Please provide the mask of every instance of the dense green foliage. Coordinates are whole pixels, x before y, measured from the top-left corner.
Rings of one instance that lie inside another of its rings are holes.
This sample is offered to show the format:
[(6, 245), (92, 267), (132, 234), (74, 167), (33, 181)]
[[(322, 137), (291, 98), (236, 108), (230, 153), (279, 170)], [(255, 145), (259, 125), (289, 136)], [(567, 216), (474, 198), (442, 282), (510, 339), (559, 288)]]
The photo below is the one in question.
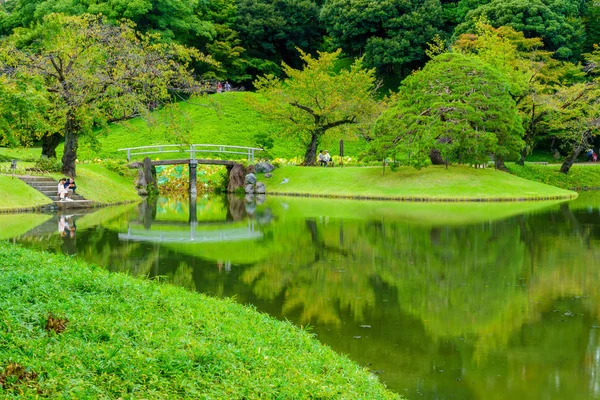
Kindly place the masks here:
[(445, 160), (479, 164), (487, 162), (490, 152), (497, 160), (513, 157), (522, 147), (523, 127), (514, 102), (509, 92), (509, 83), (504, 76), (475, 58), (457, 53), (445, 53), (436, 57), (422, 70), (412, 75), (404, 81), (398, 94), (398, 101), (387, 110), (377, 122), (374, 145), (375, 151), (386, 157), (395, 157), (401, 151), (409, 154), (408, 164), (418, 167), (427, 165), (431, 150), (438, 150)]
[[(290, 323), (282, 322), (230, 301), (214, 299), (171, 286), (138, 280), (121, 274), (111, 274), (104, 270), (66, 256), (55, 256), (0, 243), (0, 299), (2, 314), (0, 357), (0, 373), (3, 377), (0, 393), (3, 397), (36, 398), (40, 396), (86, 398), (99, 397), (172, 398), (176, 397), (243, 398), (400, 398), (383, 388), (375, 378), (344, 357), (339, 356)], [(61, 329), (58, 322), (48, 324), (51, 317), (65, 323)]]

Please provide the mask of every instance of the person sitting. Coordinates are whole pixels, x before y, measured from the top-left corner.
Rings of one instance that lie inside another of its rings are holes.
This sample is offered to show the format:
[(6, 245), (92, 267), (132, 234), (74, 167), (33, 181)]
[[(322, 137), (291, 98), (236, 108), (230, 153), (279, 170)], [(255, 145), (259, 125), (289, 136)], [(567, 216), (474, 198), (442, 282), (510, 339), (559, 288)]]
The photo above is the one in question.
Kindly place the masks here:
[(65, 189), (67, 189), (70, 193), (71, 196), (70, 197), (74, 194), (75, 194), (76, 186), (75, 182), (73, 178), (68, 178), (70, 179), (66, 179), (66, 181), (64, 185)]
[(326, 166), (331, 165), (331, 166), (333, 165), (331, 156), (330, 155), (328, 152), (328, 150), (325, 150), (323, 157), (324, 165)]
[(324, 152), (325, 151), (321, 150), (320, 151), (317, 158), (318, 161), (321, 166), (327, 166), (327, 162), (325, 161), (325, 157)]
[(71, 197), (72, 195), (72, 191), (67, 190), (67, 179), (62, 177), (59, 181), (57, 188), (57, 197), (58, 195), (60, 201), (72, 201)]

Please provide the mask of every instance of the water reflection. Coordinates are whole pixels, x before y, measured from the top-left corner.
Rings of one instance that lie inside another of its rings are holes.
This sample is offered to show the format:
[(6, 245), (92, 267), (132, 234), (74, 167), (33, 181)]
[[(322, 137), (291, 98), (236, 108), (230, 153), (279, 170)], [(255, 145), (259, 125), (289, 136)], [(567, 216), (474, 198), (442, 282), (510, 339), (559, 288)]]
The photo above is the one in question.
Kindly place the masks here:
[[(239, 302), (255, 304), (258, 309), (302, 325), (311, 324), (319, 339), (374, 371), (392, 388), (410, 398), (452, 399), (537, 398), (600, 398), (600, 247), (600, 195), (592, 192), (571, 203), (482, 204), (418, 204), (374, 203), (287, 198), (277, 199), (200, 198), (195, 202), (161, 198), (154, 204), (129, 205), (84, 215), (46, 216), (37, 227), (17, 232), (17, 241), (43, 249), (74, 254), (112, 270), (151, 277), (160, 276), (189, 289), (220, 296), (235, 296)], [(12, 236), (0, 230), (0, 238)]]

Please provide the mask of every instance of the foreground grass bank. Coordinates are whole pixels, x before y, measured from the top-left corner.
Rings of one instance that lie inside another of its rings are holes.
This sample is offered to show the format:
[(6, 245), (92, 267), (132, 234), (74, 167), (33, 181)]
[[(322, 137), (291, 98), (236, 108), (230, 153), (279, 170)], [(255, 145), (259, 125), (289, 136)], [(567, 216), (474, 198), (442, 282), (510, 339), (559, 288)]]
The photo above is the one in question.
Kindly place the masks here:
[(266, 180), (268, 193), (294, 194), (339, 197), (360, 197), (382, 199), (447, 201), (475, 201), (480, 200), (497, 201), (547, 199), (563, 199), (576, 197), (577, 193), (548, 185), (523, 179), (510, 174), (489, 169), (477, 169), (466, 166), (453, 166), (448, 169), (441, 166), (432, 166), (419, 170), (409, 167), (401, 167), (396, 173), (388, 170), (382, 175), (382, 167), (339, 167), (333, 168), (311, 167), (283, 167), (275, 170), (272, 178)]
[(530, 180), (555, 186), (566, 189), (574, 189), (578, 190), (593, 189), (600, 189), (600, 163), (593, 165), (588, 164), (580, 165), (574, 165), (567, 174), (560, 173), (560, 164), (555, 164), (543, 165), (527, 164), (524, 166), (517, 165), (513, 163), (508, 163), (507, 167), (512, 174)]
[[(301, 398), (372, 399), (399, 398), (383, 388), (375, 377), (318, 342), (307, 333), (289, 323), (279, 321), (229, 300), (217, 300), (173, 286), (144, 281), (120, 274), (111, 274), (104, 270), (66, 256), (51, 255), (0, 243), (0, 383), (0, 397), (123, 398), (191, 398), (240, 399)], [(60, 321), (68, 319), (63, 332)], [(49, 315), (57, 319), (48, 324)]]

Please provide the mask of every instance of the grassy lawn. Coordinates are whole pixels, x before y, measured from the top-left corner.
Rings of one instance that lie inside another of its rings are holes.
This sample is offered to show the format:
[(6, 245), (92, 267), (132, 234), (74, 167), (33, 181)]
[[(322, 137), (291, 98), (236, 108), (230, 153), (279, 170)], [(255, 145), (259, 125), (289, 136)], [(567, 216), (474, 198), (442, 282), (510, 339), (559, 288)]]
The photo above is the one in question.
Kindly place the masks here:
[[(77, 193), (82, 195), (88, 200), (106, 204), (132, 201), (136, 201), (141, 199), (137, 194), (132, 177), (124, 177), (114, 172), (99, 164), (79, 164), (77, 167), (77, 176), (76, 180), (77, 188)], [(58, 179), (63, 175), (57, 174), (52, 174), (55, 179)]]
[[(268, 193), (295, 193), (330, 196), (358, 196), (419, 198), (431, 200), (442, 199), (506, 199), (560, 197), (575, 197), (576, 193), (544, 184), (531, 181), (491, 169), (476, 169), (466, 166), (452, 166), (447, 170), (442, 166), (432, 166), (419, 170), (408, 167), (402, 167), (396, 172), (387, 171), (383, 176), (381, 167), (346, 167), (342, 168), (298, 167), (283, 167), (275, 170), (271, 179), (259, 178), (266, 182)], [(287, 177), (288, 183), (282, 183)]]
[(523, 167), (510, 162), (507, 166), (510, 172), (515, 175), (523, 178), (567, 189), (575, 188), (579, 189), (584, 188), (600, 188), (600, 163), (593, 165), (574, 165), (570, 170), (568, 174), (563, 174), (559, 172), (560, 168), (560, 164), (538, 165), (527, 164)]
[[(2, 329), (0, 352), (0, 375), (7, 376), (0, 390), (0, 398), (125, 398), (296, 399), (314, 398), (365, 399), (391, 399), (400, 397), (384, 389), (376, 377), (317, 341), (308, 333), (287, 322), (280, 321), (230, 300), (220, 300), (172, 286), (113, 273), (67, 256), (41, 253), (0, 242), (0, 318)], [(66, 322), (64, 329), (51, 330), (47, 324), (49, 316)]]
[(25, 183), (17, 178), (13, 178), (10, 176), (4, 176), (0, 175), (0, 210), (23, 209), (27, 209), (39, 207), (51, 203), (50, 199), (29, 186)]

